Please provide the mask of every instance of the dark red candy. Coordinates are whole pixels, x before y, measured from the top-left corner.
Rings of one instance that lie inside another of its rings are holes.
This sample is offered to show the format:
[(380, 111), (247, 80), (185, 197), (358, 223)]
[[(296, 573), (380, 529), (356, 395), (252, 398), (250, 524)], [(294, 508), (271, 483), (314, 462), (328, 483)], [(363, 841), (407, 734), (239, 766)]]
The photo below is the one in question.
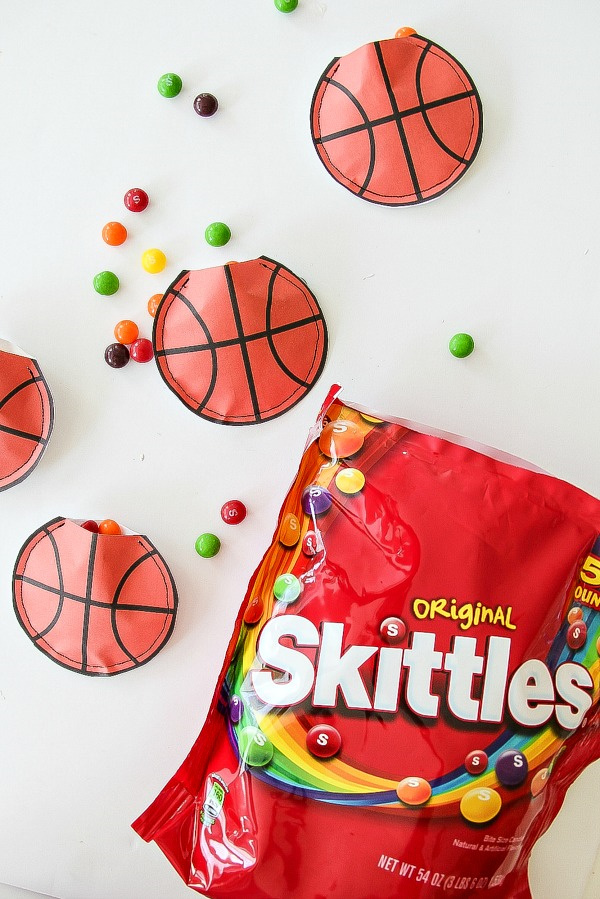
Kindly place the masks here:
[(482, 773), (487, 769), (488, 763), (488, 756), (483, 750), (474, 750), (467, 755), (465, 759), (465, 769), (471, 774), (475, 776)]
[(577, 620), (570, 624), (567, 633), (567, 643), (570, 649), (577, 650), (583, 647), (587, 639), (587, 626), (583, 620)]
[(148, 207), (149, 199), (148, 195), (142, 188), (134, 188), (129, 190), (128, 190), (124, 197), (124, 204), (129, 211), (138, 212), (144, 211)]
[(397, 617), (388, 617), (380, 624), (380, 635), (389, 645), (396, 645), (403, 641), (407, 630), (406, 625), (402, 619)]
[(210, 117), (218, 110), (218, 102), (215, 96), (208, 93), (201, 93), (194, 99), (194, 109), (199, 116), (206, 117)]
[(128, 349), (125, 345), (118, 343), (113, 343), (106, 348), (105, 353), (105, 360), (110, 367), (117, 369), (124, 367), (129, 361), (130, 357), (130, 353)]
[(153, 357), (153, 350), (151, 340), (144, 338), (139, 338), (130, 346), (130, 355), (133, 360), (139, 363), (144, 363), (150, 361)]
[(324, 724), (313, 726), (306, 735), (306, 742), (307, 748), (312, 755), (321, 758), (330, 758), (337, 754), (341, 747), (341, 737), (337, 729), (330, 725)]
[(222, 519), (225, 523), (233, 525), (241, 523), (245, 519), (247, 512), (246, 506), (240, 500), (230, 500), (223, 505), (221, 509), (221, 515)]
[(81, 527), (93, 533), (99, 533), (99, 527), (97, 522), (93, 520), (88, 520), (82, 523)]

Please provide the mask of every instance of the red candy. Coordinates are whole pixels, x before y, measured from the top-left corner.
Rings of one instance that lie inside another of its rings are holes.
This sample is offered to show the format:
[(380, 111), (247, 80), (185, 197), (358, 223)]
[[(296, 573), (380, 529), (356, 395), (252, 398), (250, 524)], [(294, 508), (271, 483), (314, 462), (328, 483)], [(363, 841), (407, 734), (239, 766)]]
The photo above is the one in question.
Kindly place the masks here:
[(145, 363), (150, 361), (153, 357), (153, 349), (151, 341), (145, 338), (139, 338), (133, 342), (130, 348), (130, 358), (139, 363)]
[(308, 732), (306, 736), (306, 742), (307, 748), (311, 754), (319, 758), (330, 758), (336, 755), (339, 751), (341, 747), (341, 737), (337, 729), (330, 725), (324, 724), (312, 727)]
[(304, 537), (302, 544), (302, 550), (305, 556), (310, 557), (314, 556), (319, 550), (319, 539), (314, 530), (308, 530)]
[(477, 775), (483, 773), (486, 769), (488, 765), (488, 756), (483, 750), (475, 750), (467, 755), (464, 762), (466, 770), (473, 775)]
[(587, 639), (587, 626), (583, 620), (577, 620), (570, 624), (567, 633), (567, 643), (570, 649), (577, 650), (583, 647)]
[(264, 609), (264, 603), (260, 597), (257, 596), (250, 600), (244, 614), (243, 619), (246, 624), (252, 625), (257, 623), (262, 617)]
[(137, 188), (133, 188), (128, 190), (124, 197), (124, 204), (129, 211), (136, 212), (140, 212), (145, 210), (149, 203), (149, 198), (147, 193), (143, 189)]
[(221, 518), (225, 523), (233, 525), (241, 523), (245, 518), (247, 514), (246, 506), (240, 500), (230, 500), (223, 505), (221, 509)]
[(385, 619), (381, 624), (379, 630), (381, 636), (389, 645), (396, 645), (402, 642), (406, 634), (407, 629), (404, 621), (400, 618), (391, 616)]
[(99, 533), (99, 527), (97, 522), (93, 520), (87, 520), (81, 524), (81, 527), (93, 533)]

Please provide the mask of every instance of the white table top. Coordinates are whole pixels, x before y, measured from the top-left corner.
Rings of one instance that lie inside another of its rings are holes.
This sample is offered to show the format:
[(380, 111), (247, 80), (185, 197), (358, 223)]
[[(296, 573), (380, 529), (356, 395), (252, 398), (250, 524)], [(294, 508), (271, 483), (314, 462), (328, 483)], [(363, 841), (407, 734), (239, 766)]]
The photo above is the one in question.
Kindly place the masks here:
[[(476, 0), (303, 0), (290, 16), (276, 12), (272, 0), (173, 0), (169, 2), (3, 2), (0, 47), (0, 195), (0, 333), (37, 357), (54, 392), (57, 423), (45, 457), (29, 479), (0, 496), (0, 878), (0, 899), (18, 899), (23, 888), (60, 899), (176, 899), (190, 895), (156, 847), (142, 842), (129, 826), (176, 769), (199, 731), (247, 581), (271, 539), (278, 510), (301, 455), (306, 433), (331, 382), (342, 383), (347, 397), (373, 408), (461, 434), (518, 455), (598, 496), (600, 492), (598, 393), (599, 283), (598, 213), (599, 73), (597, 62), (600, 7), (592, 3), (481, 3)], [(152, 331), (144, 304), (183, 270), (263, 255), (278, 259), (306, 280), (321, 302), (330, 330), (330, 353), (322, 379), (309, 397), (277, 421), (249, 428), (224, 428), (196, 419), (166, 390), (152, 364), (111, 371), (102, 360), (116, 320), (131, 317)], [(314, 85), (329, 61), (371, 40), (392, 36), (401, 25), (411, 25), (452, 52), (474, 77), (484, 105), (484, 137), (479, 157), (459, 185), (435, 202), (404, 210), (363, 203), (333, 182), (315, 156), (307, 120)], [(113, 519), (151, 537), (171, 566), (179, 590), (180, 610), (172, 641), (149, 665), (118, 678), (86, 679), (53, 665), (30, 645), (15, 620), (10, 595), (11, 572), (18, 550), (31, 531), (57, 515)], [(536, 849), (531, 865), (533, 899), (588, 899), (600, 895), (600, 873), (591, 873), (599, 847), (600, 767), (596, 764), (574, 785), (555, 824)], [(192, 546), (199, 532), (219, 529), (221, 503), (237, 496), (248, 504), (249, 516), (210, 563), (197, 557)], [(123, 287), (115, 297), (100, 298), (91, 288), (92, 276), (103, 268), (118, 271)], [(146, 187), (152, 204), (140, 218), (125, 213), (121, 197), (132, 186)], [(163, 275), (148, 275), (139, 264), (140, 253), (151, 245), (164, 249), (170, 263)], [(119, 249), (103, 245), (100, 228), (112, 218), (127, 222), (131, 238)], [(463, 329), (475, 335), (476, 352), (463, 362), (447, 353), (448, 338)], [(229, 223), (234, 237), (223, 250), (206, 246), (203, 229), (214, 219)], [(178, 71), (185, 84), (180, 98), (165, 101), (155, 90), (159, 75)], [(217, 117), (202, 121), (191, 106), (200, 91), (212, 91), (221, 102)]]

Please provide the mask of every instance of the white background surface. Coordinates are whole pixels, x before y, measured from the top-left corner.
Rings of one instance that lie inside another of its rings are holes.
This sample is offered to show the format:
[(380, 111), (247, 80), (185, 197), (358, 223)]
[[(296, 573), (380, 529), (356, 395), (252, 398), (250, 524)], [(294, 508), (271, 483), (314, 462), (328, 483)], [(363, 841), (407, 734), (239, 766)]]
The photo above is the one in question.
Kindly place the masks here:
[[(155, 846), (142, 843), (129, 826), (177, 768), (200, 729), (246, 582), (270, 540), (278, 510), (299, 460), (307, 431), (331, 382), (341, 382), (349, 399), (501, 447), (600, 496), (598, 168), (600, 76), (597, 63), (600, 8), (593, 0), (485, 3), (474, 0), (302, 0), (295, 14), (278, 14), (270, 0), (103, 1), (0, 0), (0, 333), (37, 357), (54, 393), (57, 424), (45, 457), (29, 480), (0, 495), (0, 881), (62, 899), (176, 899), (191, 895)], [(274, 422), (246, 428), (223, 428), (196, 418), (165, 388), (153, 364), (112, 371), (102, 359), (116, 321), (132, 317), (150, 337), (146, 300), (186, 268), (199, 268), (263, 254), (278, 259), (306, 280), (321, 302), (330, 330), (330, 353), (322, 380), (298, 407)], [(328, 62), (368, 41), (392, 36), (401, 25), (411, 25), (458, 56), (478, 85), (484, 108), (484, 138), (477, 161), (448, 194), (419, 208), (389, 209), (360, 201), (329, 179), (311, 144), (307, 119), (314, 85)], [(34, 649), (15, 621), (10, 594), (11, 571), (20, 546), (37, 526), (59, 514), (81, 519), (110, 517), (152, 539), (170, 564), (181, 600), (172, 641), (149, 665), (114, 679), (84, 678), (62, 669)], [(572, 788), (558, 821), (533, 854), (531, 877), (534, 899), (590, 899), (600, 894), (600, 873), (590, 873), (599, 846), (600, 768), (596, 764)], [(225, 531), (218, 514), (223, 500), (241, 497), (251, 510), (245, 524)], [(193, 541), (205, 529), (222, 534), (224, 550), (210, 562), (195, 556)], [(459, 329), (473, 333), (478, 347), (470, 359), (456, 360), (447, 351), (448, 338)], [(142, 250), (154, 246), (164, 249), (170, 264), (162, 275), (147, 275), (138, 263)], [(114, 269), (123, 285), (115, 297), (101, 298), (91, 288), (94, 273)], [(140, 216), (125, 212), (121, 196), (133, 185), (147, 189), (152, 205)], [(103, 245), (100, 228), (114, 218), (126, 223), (131, 238), (119, 249)], [(213, 249), (202, 238), (212, 220), (226, 220), (234, 234), (227, 248)], [(159, 97), (155, 81), (166, 70), (181, 74), (185, 90), (173, 101)], [(221, 106), (212, 120), (196, 117), (191, 102), (200, 91), (213, 91)], [(0, 886), (1, 899), (22, 895)]]

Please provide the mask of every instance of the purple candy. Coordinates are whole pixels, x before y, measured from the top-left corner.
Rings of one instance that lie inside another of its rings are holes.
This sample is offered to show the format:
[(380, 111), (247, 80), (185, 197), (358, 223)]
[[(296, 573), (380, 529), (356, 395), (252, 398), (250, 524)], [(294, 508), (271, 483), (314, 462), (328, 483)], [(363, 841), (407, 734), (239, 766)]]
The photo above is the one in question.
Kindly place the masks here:
[(521, 785), (526, 779), (528, 775), (528, 763), (526, 758), (522, 753), (515, 750), (505, 750), (499, 757), (495, 765), (495, 770), (499, 783), (506, 787), (515, 787)]
[(229, 716), (233, 724), (238, 724), (243, 715), (244, 710), (243, 703), (239, 696), (233, 694), (229, 702)]
[(325, 488), (315, 485), (304, 490), (302, 496), (302, 507), (304, 512), (308, 515), (319, 515), (328, 511), (333, 503), (332, 496)]

